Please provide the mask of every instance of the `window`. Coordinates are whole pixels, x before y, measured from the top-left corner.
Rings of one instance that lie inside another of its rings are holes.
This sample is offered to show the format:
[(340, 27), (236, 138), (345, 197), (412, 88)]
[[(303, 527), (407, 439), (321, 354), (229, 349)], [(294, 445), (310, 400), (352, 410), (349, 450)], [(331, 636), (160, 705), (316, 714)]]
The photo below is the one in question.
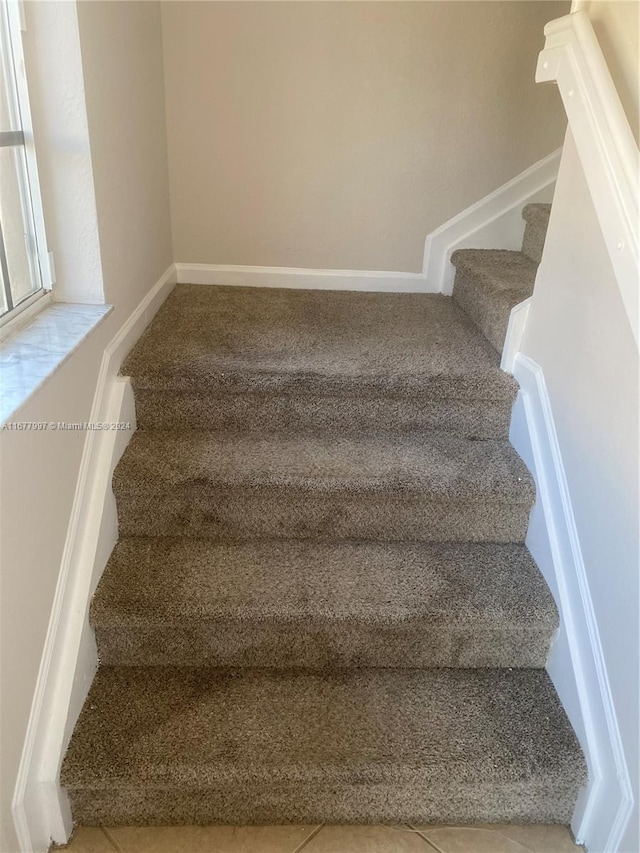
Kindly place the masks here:
[(51, 286), (53, 278), (50, 257), (47, 252), (31, 124), (22, 50), (22, 32), (21, 7), (18, 0), (0, 0), (0, 324), (44, 295)]

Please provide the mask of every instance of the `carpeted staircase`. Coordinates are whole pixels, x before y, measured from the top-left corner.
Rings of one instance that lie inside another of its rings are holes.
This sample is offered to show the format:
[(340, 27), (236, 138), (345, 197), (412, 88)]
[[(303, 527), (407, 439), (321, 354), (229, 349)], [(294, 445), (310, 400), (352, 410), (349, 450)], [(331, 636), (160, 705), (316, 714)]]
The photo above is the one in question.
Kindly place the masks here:
[(147, 823), (568, 822), (586, 771), (580, 749), (543, 666), (559, 618), (551, 596), (523, 542), (535, 493), (531, 476), (507, 440), (516, 384), (498, 366), (510, 307), (531, 293), (546, 229), (547, 206), (527, 206), (523, 252), (457, 251), (454, 296), (177, 286), (123, 367), (135, 389), (138, 429), (114, 474), (121, 535), (90, 607), (101, 664), (65, 758), (62, 774), (78, 824)]

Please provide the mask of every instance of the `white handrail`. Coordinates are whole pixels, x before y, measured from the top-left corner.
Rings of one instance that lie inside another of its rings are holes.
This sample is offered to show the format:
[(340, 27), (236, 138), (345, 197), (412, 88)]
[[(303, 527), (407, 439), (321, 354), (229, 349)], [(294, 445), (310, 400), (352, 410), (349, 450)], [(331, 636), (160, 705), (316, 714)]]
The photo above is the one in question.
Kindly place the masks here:
[(545, 26), (546, 46), (540, 53), (536, 73), (536, 82), (553, 81), (557, 82), (577, 149), (634, 337), (638, 345), (640, 330), (640, 230), (639, 207), (640, 181), (640, 153), (607, 64), (587, 14), (583, 11), (576, 11)]

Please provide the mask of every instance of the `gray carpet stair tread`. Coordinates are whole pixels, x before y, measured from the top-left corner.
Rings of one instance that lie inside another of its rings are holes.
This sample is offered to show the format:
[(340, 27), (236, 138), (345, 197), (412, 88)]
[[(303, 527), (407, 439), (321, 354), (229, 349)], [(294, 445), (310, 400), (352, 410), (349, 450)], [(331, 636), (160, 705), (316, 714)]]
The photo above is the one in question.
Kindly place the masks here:
[(369, 621), (381, 624), (399, 623), (418, 616), (444, 623), (531, 625), (541, 623), (553, 631), (557, 625), (557, 613), (552, 597), (529, 552), (521, 545), (514, 544), (330, 543), (285, 542), (221, 544), (205, 539), (124, 537), (115, 548), (91, 605), (91, 622), (96, 628), (178, 624), (201, 620), (266, 620)]
[(543, 667), (559, 618), (551, 595), (526, 548), (513, 544), (391, 543), (387, 546), (374, 542), (312, 543), (301, 541), (221, 544), (205, 539), (124, 537), (115, 547), (90, 608), (101, 662), (107, 665), (224, 666), (331, 669), (368, 666), (395, 667), (445, 666), (478, 667)]
[(421, 494), (468, 500), (486, 498), (513, 503), (533, 504), (535, 489), (531, 475), (510, 444), (503, 440), (474, 441), (438, 433), (415, 434), (398, 436), (367, 436), (358, 438), (331, 436), (221, 436), (205, 432), (141, 432), (134, 435), (115, 471), (113, 480), (116, 496), (137, 493), (151, 494), (222, 487), (295, 489), (301, 492)]
[(61, 782), (72, 789), (129, 786), (180, 786), (184, 789), (257, 783), (263, 785), (356, 782), (422, 781), (437, 784), (450, 780), (512, 783), (540, 779), (554, 786), (561, 780), (572, 792), (584, 778), (584, 767), (578, 744), (549, 679), (544, 670), (359, 670), (327, 674), (285, 671), (147, 667), (103, 667), (96, 676), (64, 760)]
[(538, 264), (525, 253), (506, 250), (492, 250), (471, 249), (454, 251), (451, 260), (456, 268), (453, 295), (453, 299), (471, 318), (498, 352), (502, 352), (511, 311), (514, 306), (531, 296), (534, 287)]
[(516, 304), (532, 294), (538, 267), (536, 263), (520, 251), (468, 249), (454, 251), (451, 261), (457, 269), (472, 278), (475, 284), (494, 296), (503, 298), (510, 303)]
[(543, 203), (530, 203), (525, 206), (522, 211), (522, 218), (528, 223), (540, 228), (546, 232), (548, 226), (551, 210), (551, 204)]
[(514, 381), (499, 370), (496, 354), (465, 314), (447, 296), (428, 294), (395, 294), (213, 286), (177, 285), (122, 367), (122, 374), (131, 376), (135, 388), (188, 389), (196, 387), (233, 392), (364, 393), (451, 395), (473, 399), (512, 399), (516, 388)]
[(533, 203), (528, 205), (523, 209), (522, 216), (526, 223), (523, 237), (522, 248), (523, 253), (536, 263), (540, 263), (542, 259), (551, 210), (551, 204)]
[(263, 434), (284, 433), (325, 434), (330, 433), (358, 435), (386, 432), (393, 433), (424, 432), (434, 430), (475, 438), (508, 438), (513, 398), (494, 400), (479, 400), (449, 397), (441, 400), (430, 395), (375, 395), (327, 393), (314, 395), (280, 394), (228, 393), (198, 389), (175, 391), (135, 388), (137, 429), (150, 430), (202, 430), (241, 434)]

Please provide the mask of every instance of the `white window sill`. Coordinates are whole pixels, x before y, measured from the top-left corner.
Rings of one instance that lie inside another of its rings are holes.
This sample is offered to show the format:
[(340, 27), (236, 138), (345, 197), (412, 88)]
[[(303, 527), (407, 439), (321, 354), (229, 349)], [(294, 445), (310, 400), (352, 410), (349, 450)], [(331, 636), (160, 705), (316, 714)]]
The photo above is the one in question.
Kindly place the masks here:
[(26, 325), (22, 326), (0, 343), (0, 424), (5, 423), (57, 370), (96, 326), (112, 311), (113, 306), (107, 305), (59, 303), (50, 303), (35, 315)]

